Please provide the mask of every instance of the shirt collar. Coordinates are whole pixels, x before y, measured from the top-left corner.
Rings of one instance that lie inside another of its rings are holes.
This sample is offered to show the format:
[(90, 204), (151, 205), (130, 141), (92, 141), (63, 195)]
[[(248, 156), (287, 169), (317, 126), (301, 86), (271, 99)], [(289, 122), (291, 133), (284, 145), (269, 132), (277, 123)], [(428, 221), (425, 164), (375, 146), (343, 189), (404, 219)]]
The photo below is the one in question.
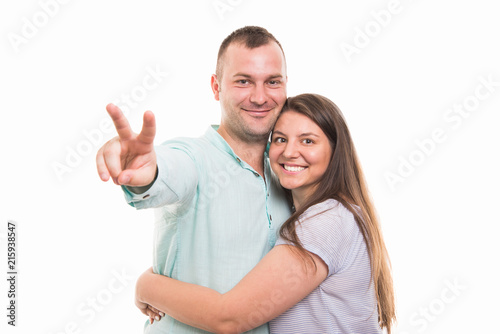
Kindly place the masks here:
[(239, 158), (238, 157), (234, 152), (233, 150), (225, 140), (217, 131), (219, 127), (219, 125), (212, 125), (206, 130), (205, 135), (205, 137), (215, 146), (220, 150), (229, 154), (235, 158)]
[[(205, 137), (215, 146), (220, 150), (229, 154), (236, 159), (240, 159), (233, 150), (221, 135), (217, 131), (220, 125), (212, 125), (208, 127), (205, 133)], [(268, 155), (270, 144), (268, 141), (264, 155), (265, 166), (266, 164), (266, 159), (268, 159)]]

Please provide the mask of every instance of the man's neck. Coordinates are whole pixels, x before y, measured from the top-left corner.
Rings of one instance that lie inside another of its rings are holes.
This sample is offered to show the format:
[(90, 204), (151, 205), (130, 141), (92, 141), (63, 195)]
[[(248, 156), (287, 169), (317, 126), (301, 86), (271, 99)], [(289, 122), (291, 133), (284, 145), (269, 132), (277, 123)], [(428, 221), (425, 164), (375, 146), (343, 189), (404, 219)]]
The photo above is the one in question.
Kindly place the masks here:
[(224, 139), (233, 150), (235, 154), (248, 164), (258, 173), (264, 178), (264, 153), (266, 149), (267, 143), (267, 138), (260, 141), (251, 142), (245, 141), (236, 136), (231, 134), (224, 129), (219, 128), (218, 132)]

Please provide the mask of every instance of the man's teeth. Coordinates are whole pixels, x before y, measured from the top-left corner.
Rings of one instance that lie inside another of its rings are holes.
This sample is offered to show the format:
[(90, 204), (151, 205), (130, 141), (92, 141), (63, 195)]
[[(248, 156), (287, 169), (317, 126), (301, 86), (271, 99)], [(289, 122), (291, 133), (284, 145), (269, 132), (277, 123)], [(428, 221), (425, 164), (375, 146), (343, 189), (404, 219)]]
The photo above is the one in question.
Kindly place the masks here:
[(292, 166), (284, 165), (284, 169), (288, 171), (294, 172), (298, 172), (304, 170), (305, 168), (306, 167)]

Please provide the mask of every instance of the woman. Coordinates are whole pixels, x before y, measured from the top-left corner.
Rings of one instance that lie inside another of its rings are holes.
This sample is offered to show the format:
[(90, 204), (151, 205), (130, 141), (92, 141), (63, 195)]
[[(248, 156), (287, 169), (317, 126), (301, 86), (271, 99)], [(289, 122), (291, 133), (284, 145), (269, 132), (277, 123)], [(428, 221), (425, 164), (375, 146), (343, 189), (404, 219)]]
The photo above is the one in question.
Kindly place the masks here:
[(276, 246), (231, 290), (223, 294), (208, 288), (174, 280), (148, 270), (137, 280), (136, 305), (152, 319), (166, 313), (180, 321), (208, 331), (226, 333), (243, 332), (270, 321), (270, 331), (276, 333), (381, 333), (384, 327), (389, 334), (395, 317), (394, 295), (389, 260), (381, 232), (349, 131), (341, 113), (334, 103), (321, 95), (304, 94), (288, 99), (273, 130), (269, 155), (272, 168), (284, 188), (288, 191), (296, 212), (283, 224)]

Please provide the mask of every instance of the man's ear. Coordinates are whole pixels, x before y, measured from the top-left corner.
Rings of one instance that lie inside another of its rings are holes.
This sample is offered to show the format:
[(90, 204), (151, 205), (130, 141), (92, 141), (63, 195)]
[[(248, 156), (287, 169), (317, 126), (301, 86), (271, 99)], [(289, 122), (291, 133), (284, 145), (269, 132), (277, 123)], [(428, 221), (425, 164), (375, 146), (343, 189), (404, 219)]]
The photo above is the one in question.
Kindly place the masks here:
[(211, 77), (211, 87), (216, 101), (220, 101), (219, 100), (220, 84), (215, 73)]

